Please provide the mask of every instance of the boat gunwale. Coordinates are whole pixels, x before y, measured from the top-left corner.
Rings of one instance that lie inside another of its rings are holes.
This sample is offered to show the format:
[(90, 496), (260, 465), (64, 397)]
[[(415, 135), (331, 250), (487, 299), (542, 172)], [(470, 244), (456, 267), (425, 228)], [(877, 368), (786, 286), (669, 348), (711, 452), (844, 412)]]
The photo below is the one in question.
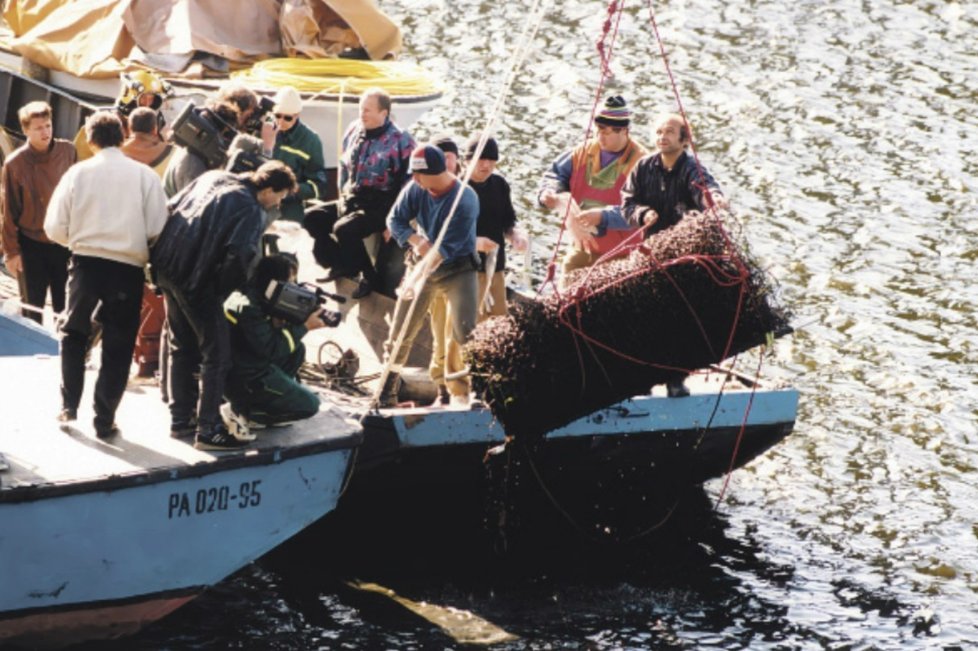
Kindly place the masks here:
[[(218, 77), (197, 79), (173, 77), (164, 77), (173, 88), (215, 91), (229, 81), (233, 81), (232, 77)], [(298, 91), (304, 102), (310, 102), (314, 104), (336, 104), (342, 99), (343, 103), (354, 105), (360, 102), (360, 93), (320, 93), (305, 91)], [(394, 105), (401, 104), (413, 104), (434, 101), (444, 96), (445, 90), (436, 90), (430, 93), (414, 95), (391, 95), (391, 100)], [(257, 94), (270, 97), (280, 90), (281, 86), (247, 84), (248, 88)], [(177, 98), (182, 96), (177, 94)]]
[(90, 100), (80, 96), (71, 90), (43, 81), (28, 76), (19, 71), (0, 64), (0, 72), (12, 75), (41, 88), (50, 93), (58, 95), (70, 100), (77, 102), (81, 108), (91, 111), (95, 111), (105, 107), (98, 104), (92, 103)]
[[(114, 101), (115, 97), (104, 97), (67, 86), (54, 84), (50, 81), (41, 81), (28, 76), (19, 70), (0, 64), (0, 70), (8, 72), (43, 87), (47, 90), (77, 100), (85, 109), (96, 110), (104, 105), (91, 103), (92, 100)], [(213, 92), (234, 79), (230, 76), (196, 78), (167, 76), (163, 71), (158, 73), (175, 89), (179, 88), (184, 94), (176, 94), (177, 98), (199, 92)], [(305, 91), (298, 91), (303, 100), (314, 104), (334, 104), (340, 102), (353, 105), (358, 104), (360, 99), (360, 93), (320, 93)], [(438, 89), (428, 93), (411, 95), (392, 94), (391, 99), (394, 104), (409, 105), (435, 101), (445, 96), (445, 89)], [(83, 84), (87, 81), (96, 83), (117, 82), (113, 77), (87, 79), (67, 72), (52, 70), (57, 76), (69, 78), (73, 86)], [(247, 84), (248, 88), (260, 95), (271, 97), (280, 90), (281, 86), (251, 84)], [(0, 53), (17, 57), (21, 55), (0, 47)]]
[(276, 446), (264, 448), (250, 448), (230, 454), (225, 453), (211, 460), (183, 466), (164, 466), (146, 470), (121, 473), (75, 481), (60, 481), (19, 485), (0, 485), (0, 504), (25, 503), (52, 498), (138, 487), (179, 480), (204, 477), (222, 472), (244, 468), (274, 465), (285, 461), (332, 452), (355, 449), (363, 442), (364, 434), (361, 428), (342, 436), (337, 436), (286, 446)]

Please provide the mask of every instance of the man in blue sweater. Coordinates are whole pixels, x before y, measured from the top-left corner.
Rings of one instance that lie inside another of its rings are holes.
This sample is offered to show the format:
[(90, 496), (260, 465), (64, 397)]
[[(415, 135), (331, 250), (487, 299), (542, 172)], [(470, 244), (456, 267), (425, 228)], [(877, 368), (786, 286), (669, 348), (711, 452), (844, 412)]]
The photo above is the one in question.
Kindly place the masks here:
[[(396, 405), (401, 371), (408, 358), (412, 343), (428, 314), (429, 306), (436, 293), (444, 293), (451, 314), (452, 328), (448, 335), (458, 344), (463, 344), (476, 324), (478, 295), (476, 240), (476, 228), (479, 212), (478, 198), (472, 189), (463, 186), (453, 174), (447, 171), (444, 154), (438, 147), (429, 144), (415, 149), (411, 154), (409, 168), (413, 179), (399, 195), (387, 219), (387, 225), (397, 243), (404, 248), (410, 246), (421, 264), (431, 271), (425, 282), (423, 274), (407, 273), (401, 291), (413, 296), (415, 304), (411, 317), (404, 326), (410, 302), (402, 299), (395, 314), (390, 336), (385, 346), (389, 356), (402, 326), (407, 328), (403, 342), (395, 352), (389, 375), (380, 396), (380, 406), (388, 407)], [(469, 396), (467, 392), (453, 397), (452, 404), (459, 406), (468, 405)], [(431, 250), (444, 227), (445, 233), (437, 249)], [(417, 230), (411, 224), (412, 219), (417, 223)]]

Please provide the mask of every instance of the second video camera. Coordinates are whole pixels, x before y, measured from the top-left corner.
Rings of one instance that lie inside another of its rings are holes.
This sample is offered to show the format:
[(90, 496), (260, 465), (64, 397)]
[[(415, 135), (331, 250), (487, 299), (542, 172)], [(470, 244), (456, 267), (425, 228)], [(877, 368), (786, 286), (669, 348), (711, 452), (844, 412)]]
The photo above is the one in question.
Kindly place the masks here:
[[(270, 315), (287, 321), (294, 324), (303, 324), (328, 299), (341, 303), (347, 301), (345, 297), (327, 292), (315, 286), (303, 283), (295, 283), (272, 280), (265, 291), (267, 309)], [(328, 327), (336, 327), (342, 319), (342, 314), (337, 311), (322, 309), (318, 315)]]

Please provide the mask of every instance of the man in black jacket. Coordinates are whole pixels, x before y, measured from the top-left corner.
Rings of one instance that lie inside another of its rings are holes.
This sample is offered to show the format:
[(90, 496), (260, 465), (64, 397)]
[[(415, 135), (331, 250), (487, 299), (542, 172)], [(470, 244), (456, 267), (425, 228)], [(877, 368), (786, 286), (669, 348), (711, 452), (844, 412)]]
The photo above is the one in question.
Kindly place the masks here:
[[(230, 361), (229, 332), (222, 305), (232, 291), (243, 286), (260, 252), (260, 240), (268, 221), (265, 211), (278, 206), (283, 198), (296, 188), (294, 173), (280, 161), (270, 161), (253, 172), (239, 175), (218, 171), (204, 173), (170, 202), (170, 216), (152, 253), (151, 260), (158, 284), (164, 293), (170, 337), (170, 388), (171, 436), (182, 438), (196, 434), (197, 449), (234, 449), (246, 444), (229, 433), (222, 421), (219, 411)], [(200, 371), (199, 387), (194, 375)]]
[[(632, 170), (621, 193), (623, 218), (633, 227), (645, 227), (645, 237), (677, 224), (688, 210), (702, 211), (714, 206), (724, 208), (729, 206), (717, 183), (707, 170), (685, 151), (691, 143), (690, 127), (682, 115), (670, 113), (656, 118), (654, 130), (658, 152), (641, 159)], [(684, 397), (690, 394), (682, 379), (667, 383), (667, 394), (671, 397)]]
[(632, 170), (621, 193), (623, 218), (633, 227), (646, 227), (645, 237), (676, 224), (688, 210), (702, 211), (711, 206), (726, 207), (727, 203), (717, 183), (707, 170), (687, 153), (691, 138), (689, 126), (681, 115), (671, 113), (660, 116), (656, 121), (654, 130), (658, 152), (642, 158)]

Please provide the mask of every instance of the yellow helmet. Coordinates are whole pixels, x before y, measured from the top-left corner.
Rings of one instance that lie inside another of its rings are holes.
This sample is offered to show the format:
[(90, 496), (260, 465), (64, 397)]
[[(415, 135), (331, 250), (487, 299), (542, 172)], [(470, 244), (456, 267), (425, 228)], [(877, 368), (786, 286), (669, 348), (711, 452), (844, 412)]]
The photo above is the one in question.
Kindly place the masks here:
[(140, 98), (145, 95), (152, 95), (153, 99), (149, 106), (155, 110), (159, 109), (164, 99), (173, 93), (171, 85), (155, 73), (147, 70), (136, 70), (129, 72), (124, 72), (120, 74), (122, 85), (119, 97), (116, 102), (116, 106), (127, 114), (133, 109), (140, 105)]

